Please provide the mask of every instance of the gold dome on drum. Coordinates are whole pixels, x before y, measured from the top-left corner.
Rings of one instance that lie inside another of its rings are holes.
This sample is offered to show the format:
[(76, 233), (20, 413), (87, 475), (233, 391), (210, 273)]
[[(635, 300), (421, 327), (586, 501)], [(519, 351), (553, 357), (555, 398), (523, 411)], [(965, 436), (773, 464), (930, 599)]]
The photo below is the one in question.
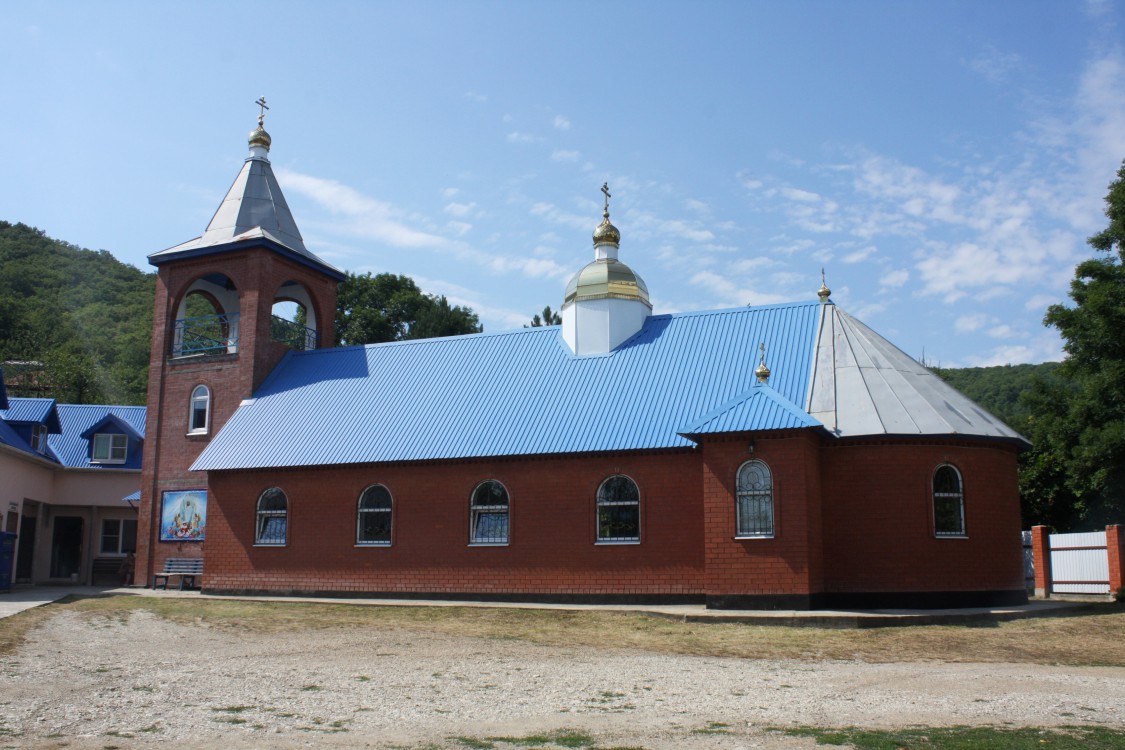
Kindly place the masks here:
[(260, 124), (256, 129), (251, 132), (249, 136), (249, 146), (252, 148), (256, 146), (264, 147), (268, 151), (272, 143), (271, 137)]
[(617, 299), (638, 300), (651, 308), (647, 286), (639, 276), (624, 263), (609, 258), (594, 260), (577, 273), (570, 281), (567, 287), (564, 300), (564, 307), (578, 301), (613, 298)]

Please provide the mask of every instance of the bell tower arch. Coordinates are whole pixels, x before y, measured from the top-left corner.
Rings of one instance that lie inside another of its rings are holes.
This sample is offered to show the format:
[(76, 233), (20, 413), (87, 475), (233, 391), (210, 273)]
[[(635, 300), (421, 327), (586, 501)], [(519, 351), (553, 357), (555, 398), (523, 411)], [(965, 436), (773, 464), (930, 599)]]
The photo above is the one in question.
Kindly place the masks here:
[[(258, 125), (249, 136), (250, 154), (202, 236), (148, 256), (157, 271), (150, 364), (135, 583), (147, 585), (168, 557), (202, 557), (207, 539), (179, 538), (162, 517), (166, 507), (195, 492), (194, 502), (206, 502), (206, 474), (188, 471), (192, 463), (243, 400), (249, 398), (288, 351), (333, 347), (337, 287), (344, 274), (307, 250), (273, 172), (268, 156), (272, 140), (264, 128), (265, 100), (261, 98)], [(203, 393), (209, 395), (209, 417), (203, 430), (192, 416)], [(276, 314), (288, 309), (300, 309), (299, 315)]]

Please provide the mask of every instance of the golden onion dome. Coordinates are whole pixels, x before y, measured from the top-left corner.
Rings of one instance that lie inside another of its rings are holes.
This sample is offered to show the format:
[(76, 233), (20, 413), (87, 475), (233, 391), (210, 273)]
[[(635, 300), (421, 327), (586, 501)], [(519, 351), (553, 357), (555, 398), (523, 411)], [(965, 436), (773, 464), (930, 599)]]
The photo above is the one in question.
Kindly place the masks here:
[(564, 307), (579, 301), (614, 298), (615, 299), (637, 300), (651, 308), (647, 286), (641, 278), (624, 263), (612, 258), (603, 258), (591, 262), (572, 277), (567, 287), (564, 300)]
[(827, 303), (831, 295), (831, 291), (827, 286), (825, 280), (825, 273), (822, 267), (822, 283), (817, 293), (821, 303)]
[(264, 129), (260, 123), (257, 128), (250, 133), (249, 138), (249, 146), (252, 148), (259, 145), (269, 151), (272, 141), (270, 135)]
[(621, 236), (619, 230), (611, 224), (607, 213), (604, 217), (602, 222), (596, 227), (593, 233), (593, 242), (595, 246), (599, 244), (608, 243), (619, 247)]

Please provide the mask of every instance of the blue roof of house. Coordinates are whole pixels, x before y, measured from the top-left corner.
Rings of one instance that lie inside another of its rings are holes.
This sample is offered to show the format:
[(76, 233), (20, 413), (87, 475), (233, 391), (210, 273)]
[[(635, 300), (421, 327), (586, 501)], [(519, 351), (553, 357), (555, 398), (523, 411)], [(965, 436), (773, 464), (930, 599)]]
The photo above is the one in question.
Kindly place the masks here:
[(74, 405), (58, 404), (57, 410), (62, 429), (60, 435), (49, 435), (47, 443), (61, 464), (69, 468), (122, 468), (121, 466), (90, 464), (89, 447), (89, 435), (95, 426), (107, 427), (106, 432), (120, 431), (133, 437), (143, 439), (145, 434), (146, 407), (138, 406)]
[(8, 401), (8, 408), (0, 414), (0, 418), (10, 423), (36, 423), (46, 425), (49, 434), (59, 434), (61, 430), (54, 399), (44, 398), (10, 397)]
[[(506, 332), (290, 353), (248, 402), (241, 406), (197, 459), (192, 469), (216, 470), (691, 447), (690, 428), (732, 401), (749, 400), (736, 410), (741, 429), (776, 429), (819, 424), (814, 420), (795, 416), (806, 402), (821, 305), (815, 302), (651, 316), (638, 334), (607, 355), (573, 356), (556, 327), (530, 328)], [(767, 398), (753, 390), (760, 343), (764, 343), (771, 374)]]
[(21, 436), (0, 416), (0, 444), (34, 455), (39, 456)]

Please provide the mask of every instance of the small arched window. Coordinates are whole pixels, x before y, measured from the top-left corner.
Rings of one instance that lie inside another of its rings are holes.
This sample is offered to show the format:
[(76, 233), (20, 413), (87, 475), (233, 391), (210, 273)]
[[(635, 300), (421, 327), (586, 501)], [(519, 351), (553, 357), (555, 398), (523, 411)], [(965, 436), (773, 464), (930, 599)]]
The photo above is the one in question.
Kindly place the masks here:
[(597, 493), (597, 542), (636, 542), (640, 541), (639, 490), (632, 478), (622, 475), (608, 477), (600, 486)]
[(751, 460), (743, 464), (738, 471), (736, 497), (736, 537), (772, 537), (774, 533), (774, 505), (772, 475), (767, 465), (761, 460)]
[(373, 485), (364, 490), (359, 499), (357, 514), (357, 545), (382, 545), (389, 546), (391, 542), (392, 518), (392, 498), (387, 488), (381, 485)]
[(497, 480), (486, 480), (477, 486), (472, 493), (470, 507), (470, 544), (507, 544), (509, 539), (509, 496), (505, 487)]
[(204, 385), (199, 385), (192, 391), (190, 403), (189, 434), (206, 434), (209, 428), (211, 397), (209, 389)]
[(261, 545), (284, 546), (287, 542), (287, 528), (288, 502), (285, 493), (276, 486), (263, 492), (257, 503), (255, 544)]
[(940, 465), (935, 471), (932, 482), (935, 536), (964, 536), (966, 532), (964, 509), (964, 497), (962, 479), (958, 470), (950, 464)]

